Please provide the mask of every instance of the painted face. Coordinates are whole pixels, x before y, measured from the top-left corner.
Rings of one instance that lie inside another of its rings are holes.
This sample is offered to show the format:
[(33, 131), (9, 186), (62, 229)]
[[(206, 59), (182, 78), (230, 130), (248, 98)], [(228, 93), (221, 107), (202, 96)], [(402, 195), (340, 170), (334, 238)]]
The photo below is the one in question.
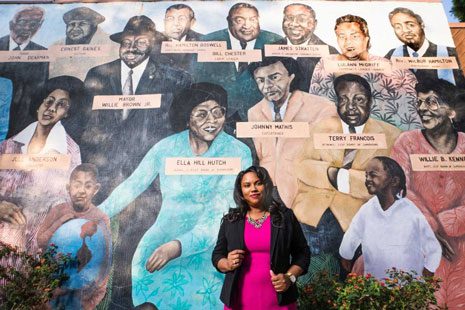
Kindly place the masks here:
[(393, 16), (391, 20), (391, 24), (393, 28), (398, 39), (403, 43), (409, 46), (414, 46), (417, 50), (423, 44), (425, 37), (423, 26), (412, 16), (402, 13), (398, 13)]
[(259, 18), (255, 10), (250, 8), (238, 8), (232, 15), (229, 24), (229, 29), (233, 36), (239, 40), (239, 41), (246, 42), (256, 39), (258, 36), (260, 31)]
[(149, 57), (151, 50), (152, 50), (153, 40), (151, 36), (142, 34), (137, 36), (131, 35), (124, 35), (121, 40), (119, 53), (121, 58), (128, 67), (133, 68), (140, 64)]
[(271, 102), (283, 102), (287, 99), (290, 89), (291, 83), (295, 76), (294, 74), (290, 75), (284, 65), (280, 61), (265, 67), (260, 67), (255, 70), (254, 75), (255, 80), (260, 91), (267, 100)]
[(391, 182), (390, 184), (391, 178), (387, 172), (384, 168), (382, 162), (376, 159), (371, 159), (368, 164), (365, 171), (365, 185), (369, 194), (374, 195), (385, 194), (390, 188)]
[(85, 20), (72, 20), (68, 22), (66, 29), (66, 34), (69, 39), (73, 41), (79, 41), (84, 39), (92, 34), (93, 26), (89, 21)]
[(37, 111), (38, 115), (38, 122), (43, 126), (48, 127), (52, 127), (59, 121), (66, 117), (67, 117), (69, 109), (71, 104), (68, 92), (60, 89), (57, 89), (52, 92), (45, 98)]
[(183, 38), (195, 23), (195, 19), (190, 19), (190, 12), (188, 8), (183, 8), (178, 10), (176, 9), (172, 9), (167, 12), (165, 16), (164, 23), (165, 34), (172, 39), (179, 40)]
[(10, 21), (10, 34), (12, 38), (16, 43), (21, 44), (31, 38), (37, 32), (41, 25), (43, 16), (42, 12), (38, 11), (30, 10), (32, 11), (25, 11), (20, 13), (14, 21)]
[(306, 7), (299, 5), (292, 5), (288, 6), (284, 12), (284, 16), (282, 24), (283, 31), (291, 42), (291, 43), (296, 45), (301, 44), (305, 42), (310, 38), (314, 31), (316, 26), (317, 22), (313, 17), (310, 11)]
[(92, 173), (82, 171), (78, 171), (78, 172), (74, 174), (68, 186), (68, 190), (73, 207), (75, 211), (80, 212), (84, 212), (88, 210), (92, 205), (92, 200), (100, 188), (100, 184), (96, 182), (95, 178)]
[(262, 182), (258, 177), (255, 172), (249, 172), (244, 174), (241, 181), (241, 188), (243, 197), (247, 204), (252, 207), (259, 207), (262, 203), (265, 186)]
[(417, 95), (417, 111), (419, 115), (423, 125), (425, 129), (433, 129), (440, 127), (446, 123), (450, 123), (450, 118), (453, 111), (447, 104), (443, 103), (439, 97), (433, 90), (427, 93), (423, 93), (419, 92)]
[(210, 100), (198, 105), (193, 109), (190, 116), (189, 125), (190, 133), (196, 138), (202, 141), (209, 142), (213, 141), (219, 133), (223, 130), (225, 119), (226, 109), (218, 104), (216, 101)]
[(340, 117), (343, 121), (349, 125), (355, 126), (359, 126), (363, 124), (368, 120), (370, 111), (371, 102), (364, 89), (360, 84), (353, 82), (340, 83), (338, 89), (337, 102), (337, 110)]
[(342, 23), (337, 26), (336, 31), (337, 41), (342, 53), (347, 59), (352, 60), (358, 60), (361, 56), (362, 53), (367, 52), (368, 48), (368, 43), (369, 39), (361, 30), (359, 24), (354, 22), (348, 23)]

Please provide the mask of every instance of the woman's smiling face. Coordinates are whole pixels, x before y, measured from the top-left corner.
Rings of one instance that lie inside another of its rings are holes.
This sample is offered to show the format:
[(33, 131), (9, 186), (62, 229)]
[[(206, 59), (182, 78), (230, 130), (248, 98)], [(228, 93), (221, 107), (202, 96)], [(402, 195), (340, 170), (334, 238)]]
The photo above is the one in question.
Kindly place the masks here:
[(453, 117), (454, 113), (447, 103), (444, 103), (434, 91), (430, 91), (427, 93), (418, 92), (417, 97), (417, 111), (420, 117), (422, 123), (425, 129), (429, 130), (433, 130), (447, 123), (451, 122), (451, 117)]
[(260, 180), (255, 172), (249, 172), (244, 174), (241, 181), (241, 187), (243, 199), (247, 203), (249, 207), (253, 207), (258, 208), (262, 205), (263, 195), (265, 188), (264, 183)]
[(195, 107), (191, 112), (189, 122), (189, 129), (192, 135), (196, 138), (206, 142), (210, 142), (214, 140), (218, 134), (222, 131), (225, 123), (225, 119), (226, 109), (218, 104), (216, 101), (210, 100), (201, 103)]

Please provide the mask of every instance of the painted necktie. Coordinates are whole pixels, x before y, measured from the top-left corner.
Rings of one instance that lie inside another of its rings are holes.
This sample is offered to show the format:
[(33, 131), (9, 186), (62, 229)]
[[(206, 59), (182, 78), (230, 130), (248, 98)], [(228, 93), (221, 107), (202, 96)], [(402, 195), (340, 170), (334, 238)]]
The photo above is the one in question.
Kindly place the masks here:
[[(133, 73), (133, 69), (128, 72), (128, 76), (122, 90), (123, 95), (134, 95), (133, 85), (133, 81), (132, 77)], [(123, 109), (122, 114), (122, 119), (124, 120), (128, 117), (129, 111), (128, 109)]]
[(280, 107), (276, 105), (274, 105), (275, 118), (274, 119), (275, 122), (282, 122), (282, 118), (280, 112)]
[[(345, 149), (343, 161), (343, 167), (341, 168), (350, 169), (352, 166), (352, 164), (355, 158), (356, 152), (358, 150), (354, 149)], [(351, 134), (355, 134), (356, 132), (355, 127), (351, 125), (350, 127), (349, 125), (349, 133)]]
[[(248, 63), (246, 62), (239, 62), (238, 67), (238, 72), (241, 73), (247, 69), (248, 65)], [(242, 50), (245, 50), (247, 46), (247, 42), (244, 42), (240, 41), (240, 43)]]

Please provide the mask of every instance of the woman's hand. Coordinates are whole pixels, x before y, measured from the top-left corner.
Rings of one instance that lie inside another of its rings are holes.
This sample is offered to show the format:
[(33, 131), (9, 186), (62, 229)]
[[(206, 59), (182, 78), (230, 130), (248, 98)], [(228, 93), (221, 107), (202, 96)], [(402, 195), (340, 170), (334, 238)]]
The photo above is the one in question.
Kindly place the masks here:
[(282, 273), (277, 274), (277, 276), (271, 269), (270, 271), (271, 281), (276, 292), (285, 292), (292, 284), (291, 279), (290, 281), (289, 277)]
[(240, 266), (241, 266), (243, 260), (246, 252), (245, 251), (240, 249), (235, 249), (237, 250), (230, 251), (226, 257), (220, 259), (217, 264), (217, 268), (222, 272), (224, 273), (233, 271), (239, 267)]
[(173, 240), (162, 245), (157, 248), (152, 254), (148, 260), (146, 264), (146, 269), (152, 274), (155, 270), (157, 271), (161, 269), (170, 261), (180, 256), (182, 248), (181, 247), (181, 243), (177, 240)]
[(228, 263), (228, 268), (231, 272), (232, 271), (236, 269), (241, 265), (244, 258), (245, 252), (244, 250), (237, 249), (228, 253), (227, 261)]

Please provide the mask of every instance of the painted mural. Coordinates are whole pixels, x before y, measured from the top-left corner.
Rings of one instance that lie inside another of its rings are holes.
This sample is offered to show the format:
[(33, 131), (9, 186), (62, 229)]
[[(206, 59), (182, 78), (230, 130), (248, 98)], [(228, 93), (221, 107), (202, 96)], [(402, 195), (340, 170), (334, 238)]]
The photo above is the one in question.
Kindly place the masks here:
[[(392, 265), (432, 272), (443, 280), (437, 296), (439, 303), (453, 309), (465, 309), (465, 91), (465, 84), (441, 2), (399, 1), (258, 1), (250, 2), (218, 1), (162, 2), (150, 3), (2, 5), (0, 12), (0, 141), (0, 240), (33, 254), (53, 243), (78, 261), (69, 267), (70, 280), (55, 294), (50, 306), (55, 309), (223, 309), (219, 296), (224, 276), (212, 266), (211, 259), (222, 217), (234, 205), (233, 194), (235, 174), (255, 163), (268, 169), (274, 183), (274, 196), (293, 210), (302, 227), (312, 254), (309, 273), (298, 280), (305, 283), (321, 270), (344, 276), (351, 270), (362, 273)], [(376, 208), (374, 185), (366, 180), (373, 169), (370, 160), (377, 156), (389, 156), (401, 166), (406, 176), (403, 194), (410, 203), (396, 207), (406, 213), (390, 221), (367, 207)], [(378, 236), (364, 236), (363, 231), (367, 226), (380, 227)]]

